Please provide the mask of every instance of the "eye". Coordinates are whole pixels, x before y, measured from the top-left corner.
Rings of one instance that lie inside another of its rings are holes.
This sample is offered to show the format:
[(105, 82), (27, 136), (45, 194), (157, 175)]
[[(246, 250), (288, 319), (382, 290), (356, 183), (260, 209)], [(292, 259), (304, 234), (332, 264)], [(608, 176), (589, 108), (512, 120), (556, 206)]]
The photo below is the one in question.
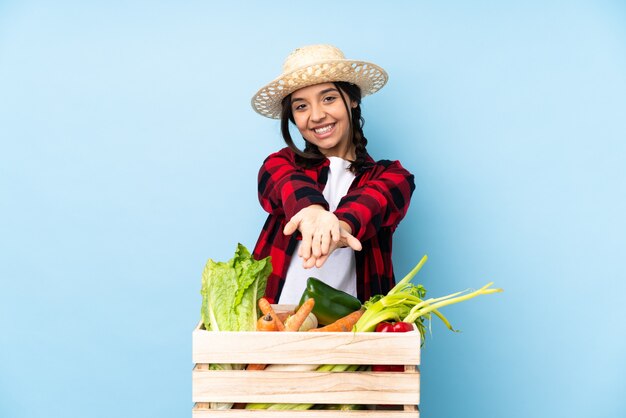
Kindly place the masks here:
[(306, 106), (305, 104), (300, 104), (298, 105), (297, 105), (293, 107), (293, 111), (297, 111), (302, 110), (307, 107)]
[(326, 102), (331, 102), (335, 101), (337, 97), (335, 96), (326, 96), (323, 100)]

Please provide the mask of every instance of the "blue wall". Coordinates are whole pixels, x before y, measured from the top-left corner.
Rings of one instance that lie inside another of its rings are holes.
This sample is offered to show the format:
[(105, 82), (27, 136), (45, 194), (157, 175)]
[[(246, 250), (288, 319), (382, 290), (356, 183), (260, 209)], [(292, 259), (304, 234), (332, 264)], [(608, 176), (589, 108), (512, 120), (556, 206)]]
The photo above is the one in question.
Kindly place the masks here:
[(417, 186), (409, 213), (396, 234), (394, 261), (401, 276), (425, 253), (431, 258), (418, 277), (434, 297), (493, 281), (506, 292), (447, 308), (444, 312), (461, 333), (452, 333), (436, 322), (423, 353), (421, 410), (424, 417), (626, 417), (626, 340), (623, 261), (626, 245), (626, 4), (617, 1), (523, 2), (376, 2), (362, 1), (300, 3), (291, 1), (257, 2), (68, 2), (0, 1), (0, 417), (168, 417), (190, 415), (191, 331), (200, 316), (200, 274), (207, 258), (227, 260), (239, 241), (252, 248), (264, 217), (256, 199), (256, 172), (264, 156), (282, 146), (278, 123), (255, 115), (248, 102), (255, 90), (278, 74), (284, 57), (295, 47), (315, 43), (335, 43), (350, 57), (372, 60), (389, 70), (390, 84), (364, 102), (365, 130), (374, 157), (400, 159), (416, 176)]

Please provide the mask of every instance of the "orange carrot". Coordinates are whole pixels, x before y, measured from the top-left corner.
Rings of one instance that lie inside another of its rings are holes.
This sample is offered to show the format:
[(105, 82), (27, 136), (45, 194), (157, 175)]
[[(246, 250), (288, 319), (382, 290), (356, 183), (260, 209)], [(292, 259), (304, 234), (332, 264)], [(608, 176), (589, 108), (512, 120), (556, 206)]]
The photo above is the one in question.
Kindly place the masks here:
[[(258, 319), (257, 324), (257, 331), (277, 331), (277, 320), (273, 317), (271, 313), (268, 313)], [(246, 370), (264, 370), (267, 364), (249, 364), (246, 366)]]
[(364, 313), (364, 308), (353, 312), (341, 318), (330, 324), (320, 328), (310, 329), (309, 332), (346, 332), (351, 331), (356, 323)]
[(249, 364), (246, 366), (246, 370), (263, 370), (265, 369), (267, 365), (265, 364)]
[(276, 323), (276, 327), (278, 331), (284, 331), (285, 327), (282, 321), (279, 319), (268, 300), (263, 297), (258, 300), (258, 305), (261, 310), (265, 315), (270, 314)]
[(297, 331), (313, 309), (315, 301), (313, 298), (309, 298), (303, 303), (294, 315), (290, 316), (286, 323), (285, 331)]
[(270, 313), (267, 314), (259, 318), (257, 322), (256, 329), (258, 331), (277, 331), (277, 327), (276, 322)]

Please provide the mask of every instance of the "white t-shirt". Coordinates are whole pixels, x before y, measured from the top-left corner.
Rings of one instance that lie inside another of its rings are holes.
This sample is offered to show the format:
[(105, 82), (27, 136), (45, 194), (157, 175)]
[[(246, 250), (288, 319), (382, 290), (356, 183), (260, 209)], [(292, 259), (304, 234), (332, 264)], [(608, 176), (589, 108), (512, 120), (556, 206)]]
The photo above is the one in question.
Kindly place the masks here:
[[(336, 288), (356, 296), (356, 268), (354, 250), (348, 247), (334, 250), (321, 268), (314, 267), (309, 269), (304, 269), (302, 259), (297, 255), (301, 242), (299, 241), (294, 251), (287, 273), (286, 278), (279, 300), (279, 304), (297, 304), (305, 289), (308, 277), (314, 277)], [(330, 161), (329, 172), (327, 182), (322, 194), (328, 203), (331, 213), (336, 209), (340, 201), (346, 194), (355, 177), (354, 173), (349, 170), (350, 162), (338, 157), (327, 157)]]

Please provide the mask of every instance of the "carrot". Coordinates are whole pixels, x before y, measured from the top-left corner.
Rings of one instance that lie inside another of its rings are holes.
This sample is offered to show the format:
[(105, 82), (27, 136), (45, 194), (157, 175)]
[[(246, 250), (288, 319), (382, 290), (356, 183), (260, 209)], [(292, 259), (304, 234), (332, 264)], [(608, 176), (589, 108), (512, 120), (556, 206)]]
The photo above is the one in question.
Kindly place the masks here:
[[(270, 312), (258, 319), (257, 324), (257, 331), (267, 331), (265, 332), (277, 331), (277, 322)], [(249, 364), (246, 366), (246, 370), (264, 370), (267, 364)]]
[(246, 370), (263, 370), (265, 369), (267, 365), (265, 364), (249, 364), (246, 366)]
[(297, 331), (313, 309), (315, 302), (314, 298), (309, 298), (303, 303), (294, 315), (290, 316), (286, 322), (285, 331)]
[(324, 327), (312, 329), (309, 330), (309, 332), (346, 332), (351, 331), (356, 323), (364, 313), (364, 308), (353, 312), (347, 315)]
[(259, 318), (257, 322), (256, 329), (258, 331), (277, 331), (277, 327), (276, 322), (270, 313), (267, 314)]
[[(258, 302), (259, 307), (264, 314), (257, 322), (257, 330), (262, 331), (284, 331), (285, 327), (282, 321), (279, 317), (279, 314), (276, 314), (268, 300), (265, 298), (260, 298)], [(267, 365), (265, 364), (248, 364), (245, 370), (264, 370)]]
[(276, 323), (276, 327), (278, 331), (284, 331), (285, 327), (282, 321), (278, 317), (278, 316), (274, 311), (270, 303), (266, 298), (263, 297), (258, 300), (258, 305), (261, 310), (265, 315), (270, 314)]

